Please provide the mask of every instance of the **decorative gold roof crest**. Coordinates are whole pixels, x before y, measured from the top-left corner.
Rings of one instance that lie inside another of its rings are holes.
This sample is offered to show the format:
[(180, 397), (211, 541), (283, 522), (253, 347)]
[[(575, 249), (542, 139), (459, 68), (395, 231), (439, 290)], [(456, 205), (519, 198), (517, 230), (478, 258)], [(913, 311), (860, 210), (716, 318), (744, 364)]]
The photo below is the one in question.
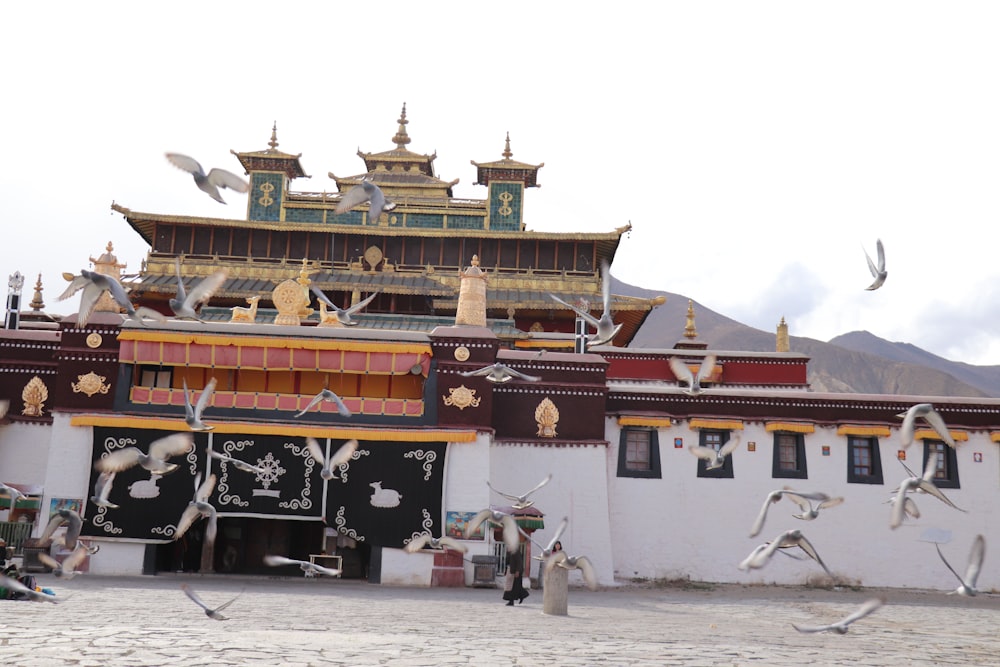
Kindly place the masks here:
[(695, 316), (693, 306), (693, 301), (689, 300), (686, 323), (683, 335), (684, 337), (692, 340), (697, 337), (697, 333), (695, 325)]
[(39, 376), (36, 375), (27, 383), (22, 391), (22, 399), (24, 402), (24, 408), (21, 415), (39, 417), (43, 416), (43, 407), (44, 403), (48, 398), (48, 393), (47, 388)]
[(442, 396), (443, 401), (446, 406), (453, 406), (463, 410), (467, 407), (479, 407), (482, 398), (475, 396), (477, 390), (468, 388), (462, 385), (454, 388), (449, 388), (449, 396)]
[(783, 315), (777, 327), (776, 338), (776, 352), (782, 353), (783, 352), (790, 352), (790, 342), (788, 326)]
[(34, 288), (34, 292), (32, 300), (29, 305), (32, 310), (37, 312), (42, 311), (45, 307), (44, 301), (42, 299), (42, 293), (43, 289), (42, 282), (42, 275), (40, 272)]
[[(109, 241), (106, 247), (106, 251), (98, 258), (89, 257), (89, 261), (93, 264), (95, 272), (112, 277), (116, 280), (121, 281), (122, 270), (126, 268), (127, 264), (118, 262), (117, 258), (113, 253), (113, 243)], [(99, 298), (95, 307), (95, 311), (104, 312), (121, 313), (122, 309), (110, 294), (106, 290)]]
[(537, 406), (535, 412), (535, 417), (538, 428), (537, 435), (543, 437), (548, 437), (552, 438), (557, 435), (556, 428), (559, 418), (559, 412), (555, 405), (550, 399), (546, 397)]

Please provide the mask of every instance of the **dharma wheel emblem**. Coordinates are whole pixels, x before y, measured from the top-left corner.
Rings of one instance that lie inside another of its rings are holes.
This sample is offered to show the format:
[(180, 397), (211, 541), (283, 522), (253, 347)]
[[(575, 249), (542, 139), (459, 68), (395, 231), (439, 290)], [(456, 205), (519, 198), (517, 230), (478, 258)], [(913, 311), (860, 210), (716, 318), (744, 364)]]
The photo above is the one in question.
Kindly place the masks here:
[(478, 407), (480, 403), (481, 398), (475, 396), (476, 390), (467, 388), (463, 385), (455, 388), (449, 388), (449, 396), (443, 396), (443, 401), (446, 406), (453, 406), (463, 410), (467, 407)]
[(543, 437), (554, 437), (557, 435), (556, 430), (556, 426), (559, 420), (559, 412), (555, 405), (549, 398), (545, 398), (540, 402), (535, 411), (535, 417), (538, 428), (537, 435)]
[(106, 376), (100, 376), (93, 372), (78, 376), (78, 382), (70, 384), (75, 393), (84, 393), (89, 397), (98, 393), (103, 394), (107, 394), (110, 388), (110, 384), (105, 384)]

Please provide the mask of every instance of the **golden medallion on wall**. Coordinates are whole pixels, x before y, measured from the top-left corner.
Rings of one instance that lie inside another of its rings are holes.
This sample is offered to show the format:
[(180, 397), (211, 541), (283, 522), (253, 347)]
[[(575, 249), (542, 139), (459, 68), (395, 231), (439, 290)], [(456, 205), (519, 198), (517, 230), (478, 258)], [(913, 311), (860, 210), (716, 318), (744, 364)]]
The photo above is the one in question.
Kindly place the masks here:
[(443, 396), (443, 401), (446, 406), (453, 406), (463, 410), (467, 407), (478, 407), (480, 403), (481, 398), (475, 396), (476, 390), (467, 388), (463, 385), (458, 387), (449, 389), (449, 396)]
[(559, 418), (559, 412), (555, 405), (549, 398), (544, 398), (535, 409), (535, 417), (538, 428), (537, 435), (543, 437), (556, 437), (556, 428)]
[(95, 332), (88, 335), (86, 339), (86, 343), (88, 347), (93, 348), (98, 348), (102, 344), (103, 340), (102, 336), (98, 333)]
[(110, 388), (110, 384), (105, 384), (106, 376), (100, 376), (93, 372), (78, 376), (78, 382), (70, 384), (75, 393), (84, 393), (89, 397), (98, 393), (103, 394), (107, 394)]
[(36, 375), (26, 384), (22, 392), (22, 399), (24, 402), (24, 408), (21, 415), (43, 417), (43, 406), (48, 397), (48, 393), (47, 388), (39, 376)]
[(463, 346), (458, 346), (454, 351), (454, 356), (456, 360), (464, 362), (470, 357), (470, 352), (467, 347)]

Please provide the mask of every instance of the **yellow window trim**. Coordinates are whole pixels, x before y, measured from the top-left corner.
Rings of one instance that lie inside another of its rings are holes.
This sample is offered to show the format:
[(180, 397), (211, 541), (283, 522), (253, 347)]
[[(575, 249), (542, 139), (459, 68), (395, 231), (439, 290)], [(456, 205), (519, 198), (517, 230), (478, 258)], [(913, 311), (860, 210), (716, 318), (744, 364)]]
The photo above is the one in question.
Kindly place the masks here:
[(883, 426), (846, 425), (845, 425), (838, 426), (837, 435), (872, 436), (883, 437), (887, 437), (891, 434), (889, 427)]
[[(932, 429), (919, 429), (914, 432), (914, 440), (941, 440), (940, 435)], [(949, 430), (948, 432), (956, 442), (961, 441), (968, 441), (969, 437), (966, 431)]]
[(649, 427), (666, 428), (673, 425), (673, 420), (669, 417), (620, 416), (618, 420), (619, 426), (636, 426)]
[(689, 420), (689, 428), (696, 429), (743, 430), (743, 423), (741, 420), (707, 419), (695, 418)]
[(782, 431), (796, 433), (815, 433), (815, 426), (811, 424), (788, 422), (770, 422), (765, 425), (766, 432)]

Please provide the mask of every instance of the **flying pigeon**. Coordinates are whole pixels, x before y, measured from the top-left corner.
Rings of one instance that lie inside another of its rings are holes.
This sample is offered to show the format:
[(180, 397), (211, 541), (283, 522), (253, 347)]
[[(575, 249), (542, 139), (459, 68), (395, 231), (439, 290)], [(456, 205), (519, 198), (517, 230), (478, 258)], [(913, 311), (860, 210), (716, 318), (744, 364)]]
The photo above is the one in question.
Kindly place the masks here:
[(885, 281), (887, 276), (887, 272), (885, 268), (885, 258), (883, 244), (879, 238), (877, 241), (877, 256), (878, 262), (877, 266), (865, 250), (865, 254), (868, 266), (875, 280), (866, 290), (875, 290), (882, 286)]
[(344, 194), (335, 209), (335, 215), (343, 214), (353, 208), (366, 202), (369, 202), (369, 225), (378, 222), (382, 212), (392, 210), (397, 207), (395, 203), (387, 201), (381, 189), (365, 176), (359, 183)]
[(78, 540), (82, 527), (82, 519), (79, 513), (73, 510), (66, 508), (56, 510), (47, 525), (39, 539), (39, 543), (43, 545), (51, 544), (51, 539), (55, 531), (62, 525), (66, 525), (67, 527), (63, 542), (67, 550), (72, 550), (76, 549)]
[(725, 459), (736, 450), (740, 442), (740, 434), (734, 434), (730, 439), (717, 450), (711, 447), (693, 445), (689, 446), (689, 451), (697, 457), (707, 461), (705, 468), (707, 470), (712, 470), (720, 468), (725, 464)]
[(905, 413), (901, 413), (896, 416), (904, 420), (900, 428), (900, 437), (902, 449), (908, 448), (914, 439), (916, 419), (921, 418), (928, 423), (942, 440), (951, 447), (955, 448), (956, 444), (943, 419), (930, 403), (921, 403), (910, 407)]
[(4, 483), (0, 482), (0, 490), (5, 491), (9, 495), (11, 502), (11, 509), (21, 500), (26, 498), (25, 494), (24, 494), (17, 489)]
[(546, 574), (556, 567), (561, 567), (568, 570), (573, 569), (579, 569), (587, 586), (592, 590), (596, 590), (598, 585), (596, 573), (590, 560), (585, 556), (580, 555), (576, 556), (569, 556), (563, 551), (553, 553), (549, 556), (546, 562)]
[(716, 366), (716, 355), (709, 354), (705, 356), (696, 375), (691, 372), (686, 363), (676, 357), (671, 357), (669, 360), (670, 367), (678, 382), (684, 382), (688, 385), (684, 392), (690, 395), (699, 395), (703, 390), (700, 384), (711, 375)]
[(201, 320), (197, 310), (200, 306), (208, 301), (221, 287), (225, 282), (228, 275), (226, 271), (218, 271), (199, 281), (189, 293), (186, 292), (180, 270), (180, 262), (178, 258), (175, 262), (177, 278), (177, 295), (169, 300), (169, 304), (176, 317), (180, 319)]
[(513, 508), (518, 509), (523, 509), (533, 505), (535, 501), (527, 501), (529, 495), (546, 485), (552, 478), (551, 472), (541, 482), (531, 489), (521, 495), (515, 495), (502, 492), (496, 489), (487, 481), (487, 486), (496, 493), (514, 502)]
[(347, 407), (339, 396), (331, 390), (324, 388), (321, 392), (316, 395), (303, 410), (294, 415), (296, 418), (302, 416), (311, 410), (325, 400), (335, 403), (338, 409), (338, 413), (345, 418), (351, 417), (352, 413)]
[(890, 528), (895, 530), (902, 522), (905, 514), (911, 514), (907, 509), (907, 494), (911, 491), (920, 491), (932, 495), (951, 507), (960, 511), (966, 512), (958, 507), (939, 490), (933, 481), (937, 466), (937, 455), (932, 455), (927, 457), (927, 462), (922, 476), (916, 476), (903, 464), (910, 476), (902, 481), (896, 491), (896, 495), (892, 503), (892, 509), (890, 519)]
[(64, 272), (63, 276), (71, 283), (56, 300), (62, 301), (82, 290), (77, 320), (75, 327), (82, 327), (86, 325), (93, 313), (102, 294), (107, 291), (120, 308), (124, 309), (129, 318), (144, 325), (144, 319), (151, 319), (161, 321), (167, 319), (160, 313), (147, 307), (134, 308), (125, 289), (115, 277), (84, 269), (78, 276)]
[(792, 624), (795, 629), (802, 633), (814, 633), (830, 631), (839, 634), (847, 634), (849, 625), (867, 616), (882, 606), (886, 601), (882, 598), (872, 598), (867, 601), (856, 611), (839, 621), (830, 625), (811, 627)]
[(181, 584), (181, 587), (187, 597), (204, 610), (205, 614), (210, 618), (221, 621), (228, 620), (228, 617), (224, 616), (220, 612), (230, 606), (235, 600), (239, 598), (242, 593), (213, 609), (208, 607), (194, 591), (190, 587), (188, 584)]
[(185, 421), (192, 431), (206, 431), (211, 430), (215, 427), (204, 424), (202, 417), (203, 412), (208, 405), (211, 399), (217, 385), (216, 377), (212, 377), (204, 388), (196, 404), (192, 406), (190, 395), (187, 385), (186, 380), (183, 380), (183, 385), (185, 401)]
[(138, 465), (152, 473), (164, 475), (174, 471), (179, 465), (165, 461), (171, 457), (188, 453), (194, 447), (193, 436), (189, 433), (175, 433), (156, 440), (149, 445), (149, 454), (144, 453), (136, 447), (129, 447), (109, 453), (94, 464), (96, 469), (101, 472), (117, 473)]
[[(810, 494), (801, 494), (789, 491), (785, 493), (789, 499), (797, 504), (802, 510), (802, 514), (793, 514), (792, 517), (804, 520), (813, 520), (817, 518), (820, 510), (840, 505), (844, 501), (844, 497), (837, 497), (831, 498), (825, 494), (820, 493)], [(814, 500), (817, 504), (813, 505)]]
[(408, 553), (415, 553), (427, 547), (438, 550), (445, 549), (449, 549), (463, 553), (467, 552), (468, 548), (458, 540), (447, 536), (443, 536), (436, 538), (428, 533), (423, 533), (412, 539), (405, 545), (404, 550)]
[(501, 511), (489, 509), (484, 509), (477, 513), (467, 524), (465, 534), (466, 539), (472, 539), (471, 537), (483, 522), (488, 520), (501, 525), (503, 530), (503, 539), (508, 553), (516, 553), (520, 547), (520, 539), (519, 528), (513, 516)]
[(44, 551), (38, 553), (38, 558), (41, 562), (52, 570), (52, 574), (56, 577), (69, 580), (82, 572), (76, 569), (89, 554), (90, 552), (83, 543), (79, 543), (68, 556), (65, 557), (61, 563)]
[(549, 298), (572, 310), (596, 330), (595, 334), (588, 338), (587, 347), (605, 345), (613, 340), (623, 325), (614, 323), (611, 313), (610, 276), (609, 267), (606, 261), (602, 261), (602, 292), (603, 310), (600, 318), (596, 318), (586, 310), (573, 305), (550, 293)]
[(513, 379), (518, 379), (531, 382), (536, 382), (542, 379), (538, 376), (533, 376), (522, 373), (499, 362), (493, 364), (474, 371), (463, 372), (458, 373), (464, 377), (484, 377), (489, 381), (495, 383), (506, 383)]
[(276, 555), (264, 555), (264, 561), (267, 565), (272, 566), (297, 565), (307, 576), (313, 576), (320, 574), (336, 577), (340, 576), (342, 570), (329, 568), (307, 561), (298, 560)]
[(249, 184), (237, 175), (224, 169), (216, 168), (211, 169), (206, 175), (200, 164), (194, 158), (178, 153), (166, 153), (167, 159), (176, 167), (192, 174), (196, 185), (219, 203), (226, 204), (219, 192), (219, 188), (230, 188), (237, 192), (244, 193), (248, 192), (250, 188)]
[(203, 517), (208, 520), (205, 533), (205, 540), (207, 544), (213, 544), (216, 536), (217, 528), (217, 518), (216, 509), (209, 503), (209, 499), (214, 489), (216, 482), (216, 474), (211, 474), (202, 483), (200, 471), (195, 478), (195, 493), (193, 499), (188, 503), (179, 520), (173, 538), (175, 540), (180, 539), (194, 523), (198, 519)]
[(8, 577), (3, 580), (3, 587), (11, 591), (25, 595), (32, 601), (41, 602), (49, 602), (54, 604), (58, 604), (67, 598), (58, 599), (55, 595), (36, 590), (25, 585), (13, 577)]
[(240, 460), (219, 452), (209, 449), (208, 453), (210, 457), (225, 463), (231, 464), (237, 469), (246, 472), (260, 475), (264, 473), (264, 470), (258, 466), (253, 465), (245, 461)]
[(321, 467), (321, 477), (325, 480), (331, 480), (334, 476), (334, 470), (340, 466), (350, 461), (359, 444), (356, 439), (350, 440), (341, 445), (334, 455), (328, 459), (325, 456), (322, 448), (316, 440), (311, 437), (307, 437), (306, 440), (308, 450), (311, 455)]
[(949, 570), (956, 576), (960, 583), (959, 587), (951, 593), (966, 596), (975, 596), (978, 592), (976, 588), (976, 583), (981, 570), (985, 552), (985, 538), (980, 534), (975, 537), (969, 556), (967, 567), (964, 577), (958, 574), (954, 568), (950, 565), (941, 552), (939, 544), (935, 543), (936, 548), (941, 559)]
[(764, 503), (751, 529), (749, 537), (754, 537), (759, 534), (766, 519), (767, 511), (771, 505), (780, 501), (786, 494), (790, 496), (794, 493), (797, 497), (810, 500), (822, 500), (827, 498), (826, 494), (793, 492), (789, 487), (784, 487), (783, 489), (771, 491), (766, 498)]
[(94, 493), (90, 499), (97, 507), (105, 507), (109, 509), (118, 509), (119, 505), (110, 502), (108, 498), (116, 475), (116, 472), (101, 472), (95, 482), (94, 489)]
[(532, 557), (543, 562), (552, 554), (556, 543), (559, 542), (568, 525), (568, 517), (563, 517), (552, 537), (546, 545), (543, 545), (532, 538), (529, 534), (519, 527), (519, 532), (539, 547), (540, 552)]
[(817, 562), (831, 578), (835, 577), (822, 560), (813, 546), (802, 534), (800, 530), (787, 530), (767, 544), (756, 547), (750, 555), (739, 564), (738, 568), (742, 570), (762, 568), (766, 565), (777, 550), (797, 546), (811, 558)]
[(344, 326), (356, 326), (360, 323), (354, 320), (351, 316), (365, 308), (379, 293), (377, 291), (357, 303), (352, 305), (345, 309), (341, 308), (335, 304), (319, 289), (314, 284), (310, 284), (310, 291), (332, 311), (340, 324)]

